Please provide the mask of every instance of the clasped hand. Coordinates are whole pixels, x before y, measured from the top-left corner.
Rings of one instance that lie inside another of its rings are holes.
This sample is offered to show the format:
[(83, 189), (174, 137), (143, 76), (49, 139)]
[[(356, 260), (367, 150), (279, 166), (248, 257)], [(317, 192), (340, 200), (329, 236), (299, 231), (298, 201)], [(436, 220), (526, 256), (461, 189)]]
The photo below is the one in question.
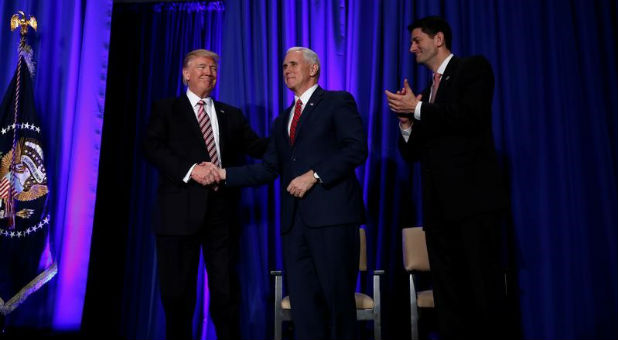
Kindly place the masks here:
[(293, 196), (298, 198), (302, 198), (313, 186), (318, 180), (314, 177), (314, 170), (310, 170), (305, 173), (293, 179), (288, 186), (286, 190)]
[(226, 176), (226, 170), (221, 168), (210, 162), (202, 162), (194, 167), (191, 173), (191, 178), (197, 182), (205, 186), (219, 183), (225, 180)]

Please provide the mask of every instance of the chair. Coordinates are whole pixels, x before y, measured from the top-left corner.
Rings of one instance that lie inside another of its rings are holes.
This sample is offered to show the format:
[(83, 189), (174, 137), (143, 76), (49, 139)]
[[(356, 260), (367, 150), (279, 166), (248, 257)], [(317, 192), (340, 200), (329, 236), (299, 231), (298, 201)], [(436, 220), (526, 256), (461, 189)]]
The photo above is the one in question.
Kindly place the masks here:
[(427, 290), (417, 291), (415, 284), (417, 274), (420, 272), (429, 272), (430, 269), (424, 231), (421, 227), (413, 227), (402, 229), (403, 257), (404, 266), (409, 275), (410, 302), (411, 322), (411, 338), (415, 340), (419, 339), (419, 332), (418, 323), (419, 317), (418, 308), (434, 308), (433, 290)]
[[(372, 320), (374, 324), (374, 336), (375, 340), (381, 340), (381, 317), (380, 282), (380, 277), (384, 274), (384, 270), (375, 270), (373, 274), (373, 298), (363, 293), (356, 292), (355, 296), (357, 316), (357, 320), (361, 321), (368, 320)], [(292, 321), (289, 296), (283, 297), (282, 290), (283, 286), (282, 279), (282, 271), (270, 271), (271, 275), (275, 277), (275, 300), (274, 304), (275, 314), (274, 321), (275, 323), (274, 340), (281, 340), (282, 336), (282, 325), (283, 321)], [(366, 241), (365, 229), (359, 228), (360, 240), (359, 272), (367, 272)]]

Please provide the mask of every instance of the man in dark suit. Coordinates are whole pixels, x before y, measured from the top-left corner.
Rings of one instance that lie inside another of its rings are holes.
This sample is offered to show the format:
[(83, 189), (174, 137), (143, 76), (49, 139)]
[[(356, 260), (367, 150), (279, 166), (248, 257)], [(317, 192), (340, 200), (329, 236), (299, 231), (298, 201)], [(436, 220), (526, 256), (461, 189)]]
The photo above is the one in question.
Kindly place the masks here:
[(210, 312), (215, 326), (218, 339), (239, 339), (239, 289), (235, 268), (238, 249), (238, 225), (235, 219), (239, 196), (238, 189), (208, 185), (206, 177), (208, 173), (205, 162), (213, 162), (219, 166), (234, 166), (243, 164), (245, 154), (261, 158), (268, 141), (260, 138), (251, 128), (239, 109), (209, 98), (217, 79), (218, 55), (213, 52), (201, 49), (187, 53), (183, 65), (183, 81), (188, 87), (186, 93), (177, 98), (169, 98), (154, 103), (143, 147), (147, 158), (159, 171), (158, 201), (154, 218), (159, 279), (162, 301), (166, 317), (167, 339), (192, 339), (192, 322), (196, 299), (196, 287), (199, 258), (201, 248), (207, 269), (210, 297)]
[(286, 86), (295, 93), (294, 104), (281, 112), (274, 122), (270, 141), (262, 163), (218, 170), (216, 176), (225, 181), (226, 186), (256, 185), (269, 182), (281, 175), (281, 228), (285, 274), (291, 303), (296, 339), (353, 339), (358, 337), (354, 296), (359, 257), (359, 225), (364, 222), (364, 207), (361, 187), (355, 175), (355, 168), (363, 163), (367, 156), (366, 135), (353, 97), (347, 92), (326, 91), (317, 85), (320, 69), (318, 56), (312, 50), (301, 47), (289, 48), (283, 63), (283, 75)]
[(434, 287), (434, 294), (442, 336), (448, 338), (464, 338), (496, 336), (501, 324), (504, 295), (504, 278), (502, 272), (500, 219), (505, 206), (505, 197), (492, 135), (491, 110), (494, 82), (492, 68), (484, 57), (457, 58), (450, 51), (452, 33), (447, 21), (437, 17), (428, 17), (415, 22), (408, 27), (411, 34), (410, 52), (415, 54), (417, 62), (425, 65), (434, 72), (432, 85), (416, 97), (405, 79), (403, 88), (396, 93), (386, 92), (389, 107), (398, 115), (401, 134), (399, 145), (402, 156), (409, 161), (421, 161), (424, 225)]

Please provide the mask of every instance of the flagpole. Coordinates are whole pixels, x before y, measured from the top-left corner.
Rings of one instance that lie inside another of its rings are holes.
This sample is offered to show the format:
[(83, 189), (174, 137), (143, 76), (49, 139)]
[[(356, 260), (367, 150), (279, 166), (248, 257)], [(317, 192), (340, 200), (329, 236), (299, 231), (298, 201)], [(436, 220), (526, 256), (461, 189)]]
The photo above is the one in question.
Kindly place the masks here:
[(8, 229), (15, 229), (14, 195), (13, 190), (16, 177), (14, 169), (16, 154), (18, 114), (19, 108), (22, 56), (31, 56), (32, 51), (26, 40), (29, 26), (33, 28), (36, 32), (37, 28), (37, 23), (36, 19), (33, 15), (27, 20), (24, 11), (19, 11), (11, 17), (10, 22), (11, 31), (13, 31), (19, 27), (20, 27), (20, 38), (17, 69), (16, 82), (15, 102), (14, 107), (13, 136), (12, 150), (13, 150), (12, 158), (10, 168), (10, 178), (6, 211), (8, 219)]
[(53, 258), (50, 243), (50, 217), (48, 203), (49, 193), (45, 168), (40, 125), (34, 102), (33, 79), (34, 68), (32, 48), (28, 46), (26, 36), (30, 27), (36, 30), (37, 26), (36, 19), (20, 11), (11, 17), (11, 31), (20, 28), (21, 39), (19, 44), (17, 68), (0, 107), (0, 151), (1, 155), (0, 170), (0, 235), (0, 270), (1, 274), (0, 294), (0, 340), (6, 327), (9, 334), (12, 321), (6, 317), (30, 296), (57, 274), (57, 264)]

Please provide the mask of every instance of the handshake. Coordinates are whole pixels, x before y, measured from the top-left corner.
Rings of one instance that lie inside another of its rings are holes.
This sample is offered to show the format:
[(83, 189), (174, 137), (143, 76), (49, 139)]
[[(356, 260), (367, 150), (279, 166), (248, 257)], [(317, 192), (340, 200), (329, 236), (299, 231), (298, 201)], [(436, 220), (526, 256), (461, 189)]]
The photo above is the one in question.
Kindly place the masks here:
[(226, 178), (226, 170), (221, 168), (210, 162), (203, 162), (196, 165), (191, 172), (190, 177), (195, 181), (205, 186), (215, 184), (215, 185), (225, 180)]

